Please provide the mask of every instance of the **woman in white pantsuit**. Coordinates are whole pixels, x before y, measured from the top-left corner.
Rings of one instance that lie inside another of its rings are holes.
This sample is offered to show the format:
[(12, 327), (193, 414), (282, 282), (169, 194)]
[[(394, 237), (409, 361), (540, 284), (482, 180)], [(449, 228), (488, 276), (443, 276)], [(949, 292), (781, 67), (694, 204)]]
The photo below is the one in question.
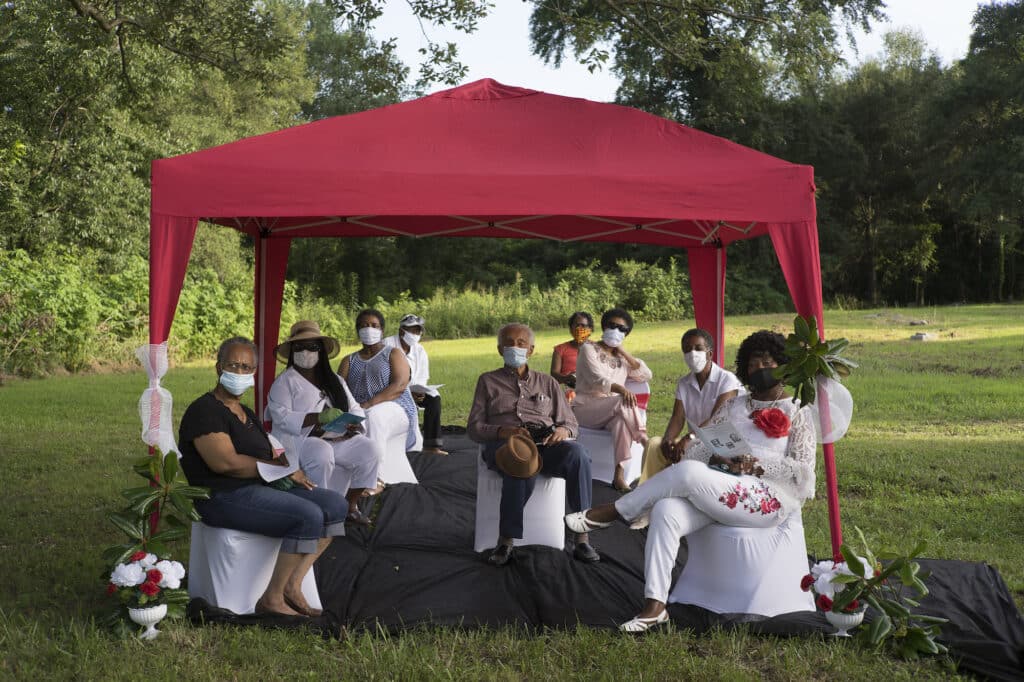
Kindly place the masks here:
[(376, 485), (381, 454), (379, 445), (362, 434), (363, 426), (350, 424), (346, 433), (325, 433), (322, 424), (345, 412), (365, 417), (365, 412), (354, 398), (344, 380), (331, 370), (329, 359), (338, 353), (339, 345), (336, 339), (322, 335), (317, 322), (301, 321), (293, 324), (289, 337), (277, 347), (276, 353), (289, 367), (275, 379), (270, 389), (265, 417), (272, 421), (272, 434), (284, 443), (287, 454), (297, 454), (300, 466), (310, 480), (318, 486), (333, 489), (345, 495), (350, 507), (346, 522), (365, 526), (371, 523), (359, 509), (357, 503), (363, 491)]
[(641, 632), (668, 621), (666, 604), (671, 585), (671, 575), (681, 538), (712, 523), (734, 526), (769, 529), (779, 525), (789, 512), (797, 510), (814, 494), (816, 441), (809, 409), (798, 409), (771, 371), (786, 361), (783, 336), (774, 332), (759, 331), (746, 338), (738, 350), (736, 376), (749, 387), (750, 394), (733, 397), (716, 412), (708, 426), (730, 422), (749, 447), (750, 452), (725, 460), (699, 441), (686, 450), (686, 459), (666, 468), (615, 502), (566, 516), (566, 525), (577, 534), (607, 527), (613, 520), (631, 521), (649, 512), (650, 524), (645, 552), (645, 605), (640, 614), (620, 627), (626, 632)]

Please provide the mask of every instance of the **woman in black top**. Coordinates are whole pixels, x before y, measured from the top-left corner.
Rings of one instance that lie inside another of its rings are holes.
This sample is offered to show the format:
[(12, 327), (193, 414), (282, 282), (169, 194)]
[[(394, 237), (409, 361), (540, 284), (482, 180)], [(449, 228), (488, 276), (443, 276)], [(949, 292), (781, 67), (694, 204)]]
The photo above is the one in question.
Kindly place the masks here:
[(308, 605), (301, 590), (301, 581), (334, 536), (343, 535), (347, 504), (339, 493), (314, 486), (300, 469), (290, 476), (293, 487), (286, 491), (267, 486), (259, 476), (256, 461), (275, 459), (273, 449), (261, 424), (252, 410), (240, 403), (239, 398), (253, 385), (256, 366), (256, 346), (248, 339), (236, 337), (221, 343), (216, 367), (219, 379), (217, 387), (196, 400), (187, 408), (179, 429), (182, 468), (191, 484), (211, 488), (211, 499), (197, 501), (196, 507), (206, 525), (228, 528), (282, 538), (281, 548), (269, 585), (256, 604), (255, 612), (315, 616), (321, 613)]

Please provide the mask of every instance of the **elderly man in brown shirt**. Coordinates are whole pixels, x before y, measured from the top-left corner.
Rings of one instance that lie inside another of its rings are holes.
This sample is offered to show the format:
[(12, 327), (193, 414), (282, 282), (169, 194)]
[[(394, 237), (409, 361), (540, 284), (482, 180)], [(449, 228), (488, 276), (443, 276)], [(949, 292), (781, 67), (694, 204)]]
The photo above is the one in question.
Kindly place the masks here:
[[(577, 421), (555, 379), (547, 374), (530, 370), (526, 362), (534, 351), (534, 334), (528, 326), (516, 322), (502, 327), (498, 334), (498, 351), (503, 357), (504, 367), (481, 375), (478, 380), (468, 421), (469, 438), (483, 445), (482, 456), (488, 467), (502, 474), (503, 483), (499, 514), (499, 536), (497, 545), (488, 559), (493, 565), (504, 566), (513, 556), (513, 539), (523, 537), (523, 510), (534, 489), (535, 477), (521, 479), (503, 474), (495, 463), (495, 452), (514, 433), (532, 438), (528, 425), (535, 431), (546, 429), (550, 431), (537, 446), (543, 462), (539, 473), (566, 479), (569, 507), (574, 510), (588, 509), (591, 502), (592, 484), (589, 458), (584, 448), (573, 439), (578, 433)], [(588, 541), (588, 535), (577, 535), (574, 557), (582, 562), (597, 562), (600, 557)]]

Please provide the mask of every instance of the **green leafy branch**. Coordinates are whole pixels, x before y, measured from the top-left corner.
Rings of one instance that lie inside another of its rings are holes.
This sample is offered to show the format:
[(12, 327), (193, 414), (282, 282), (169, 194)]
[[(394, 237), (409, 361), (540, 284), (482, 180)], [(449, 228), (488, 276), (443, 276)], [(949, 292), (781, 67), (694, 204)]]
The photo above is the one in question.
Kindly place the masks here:
[(929, 593), (925, 581), (929, 574), (921, 571), (920, 564), (915, 560), (927, 545), (922, 540), (907, 555), (885, 550), (876, 556), (870, 551), (861, 529), (854, 527), (862, 545), (866, 564), (845, 542), (841, 547), (841, 552), (851, 575), (836, 575), (831, 582), (847, 585), (835, 596), (833, 610), (839, 611), (856, 600), (865, 602), (874, 609), (877, 616), (857, 633), (858, 642), (866, 646), (877, 649), (885, 647), (905, 659), (914, 659), (923, 654), (937, 655), (947, 653), (947, 648), (935, 640), (941, 633), (939, 626), (948, 619), (913, 613), (911, 609), (920, 606), (919, 599)]
[(849, 341), (845, 338), (830, 340), (820, 340), (816, 319), (812, 316), (806, 317), (797, 315), (794, 320), (794, 332), (788, 335), (785, 344), (785, 351), (790, 361), (774, 370), (773, 375), (794, 390), (794, 398), (801, 406), (815, 402), (817, 387), (817, 376), (823, 376), (838, 381), (846, 377), (858, 366), (856, 362), (842, 356), (842, 352), (848, 347)]

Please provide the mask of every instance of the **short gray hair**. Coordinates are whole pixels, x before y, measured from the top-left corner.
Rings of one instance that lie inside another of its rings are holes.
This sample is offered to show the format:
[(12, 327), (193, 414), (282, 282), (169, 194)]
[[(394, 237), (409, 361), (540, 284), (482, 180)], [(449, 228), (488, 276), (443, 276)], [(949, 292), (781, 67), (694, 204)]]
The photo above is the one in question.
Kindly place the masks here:
[(498, 330), (497, 337), (498, 346), (501, 346), (502, 344), (504, 334), (511, 329), (518, 328), (525, 329), (529, 335), (530, 346), (535, 345), (535, 336), (533, 330), (528, 325), (518, 322), (512, 322), (504, 325)]
[(217, 352), (217, 365), (224, 365), (229, 348), (236, 345), (242, 345), (248, 347), (253, 353), (258, 363), (259, 358), (257, 345), (251, 340), (246, 337), (236, 336), (223, 341), (220, 345)]

